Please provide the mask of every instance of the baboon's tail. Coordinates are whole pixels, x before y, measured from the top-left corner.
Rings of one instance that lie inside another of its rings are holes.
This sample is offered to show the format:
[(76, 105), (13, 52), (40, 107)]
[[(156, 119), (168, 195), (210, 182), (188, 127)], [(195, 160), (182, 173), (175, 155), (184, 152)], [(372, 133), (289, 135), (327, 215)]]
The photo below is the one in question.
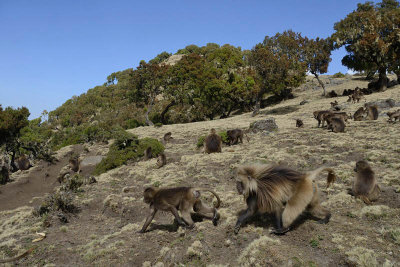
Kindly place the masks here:
[(26, 256), (34, 250), (34, 248), (31, 248), (29, 249), (20, 255), (13, 258), (6, 259), (2, 260), (0, 260), (0, 263), (5, 263), (15, 261), (22, 258)]
[(209, 189), (203, 188), (199, 188), (196, 190), (203, 191), (204, 191), (212, 193), (217, 199), (217, 205), (216, 203), (215, 208), (219, 208), (221, 201), (218, 195), (213, 191)]
[(311, 171), (307, 173), (307, 177), (311, 179), (312, 180), (314, 180), (321, 172), (326, 171), (328, 172), (327, 183), (328, 185), (334, 182), (336, 178), (336, 176), (332, 168), (326, 167), (325, 168), (324, 166), (312, 171)]

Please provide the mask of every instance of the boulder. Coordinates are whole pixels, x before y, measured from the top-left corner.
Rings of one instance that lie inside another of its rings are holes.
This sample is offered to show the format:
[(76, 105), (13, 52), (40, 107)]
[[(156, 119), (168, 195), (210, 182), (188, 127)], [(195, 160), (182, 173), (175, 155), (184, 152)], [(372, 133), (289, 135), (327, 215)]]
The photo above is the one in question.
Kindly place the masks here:
[(278, 127), (276, 123), (274, 118), (268, 118), (266, 119), (257, 121), (250, 124), (250, 129), (253, 133), (262, 132), (268, 132), (277, 131), (278, 129)]

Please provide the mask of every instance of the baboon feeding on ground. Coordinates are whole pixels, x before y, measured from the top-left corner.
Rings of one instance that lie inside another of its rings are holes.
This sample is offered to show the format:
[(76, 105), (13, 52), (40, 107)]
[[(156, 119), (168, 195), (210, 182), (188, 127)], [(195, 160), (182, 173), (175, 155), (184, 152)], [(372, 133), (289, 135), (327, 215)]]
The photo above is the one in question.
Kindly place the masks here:
[(377, 120), (379, 115), (378, 111), (377, 106), (373, 105), (374, 106), (368, 106), (366, 107), (367, 111), (367, 117), (371, 120)]
[(229, 145), (234, 145), (239, 143), (237, 142), (243, 143), (243, 137), (245, 134), (248, 142), (249, 140), (249, 139), (243, 130), (239, 129), (232, 129), (234, 130), (229, 130), (228, 129), (227, 134), (229, 141)]
[(165, 164), (166, 166), (166, 157), (164, 153), (160, 153), (158, 156), (157, 163), (158, 168), (160, 168), (164, 166)]
[(169, 142), (172, 138), (173, 140), (172, 133), (171, 132), (167, 132), (164, 136), (163, 138), (164, 142), (165, 143)]
[(276, 220), (276, 229), (272, 232), (275, 234), (283, 234), (288, 231), (290, 226), (293, 222), (302, 212), (306, 210), (316, 217), (323, 218), (320, 222), (325, 224), (329, 221), (331, 214), (319, 204), (319, 200), (318, 185), (312, 182), (318, 174), (323, 171), (327, 171), (333, 175), (335, 174), (331, 168), (322, 167), (307, 173), (302, 173), (283, 166), (260, 165), (240, 166), (238, 172), (238, 176), (239, 180), (236, 185), (238, 193), (244, 196), (247, 204), (247, 210), (238, 219), (234, 231), (236, 235), (239, 231), (241, 225), (248, 219), (257, 213), (274, 213)]
[(302, 120), (300, 119), (296, 119), (296, 127), (300, 128), (304, 126), (304, 124)]
[(356, 197), (362, 199), (365, 203), (369, 205), (373, 201), (377, 200), (379, 196), (381, 191), (376, 179), (373, 171), (367, 161), (361, 160), (356, 163), (354, 170), (356, 173), (355, 180), (354, 178), (352, 189), (352, 194)]
[[(391, 122), (396, 122), (398, 119), (400, 122), (400, 108), (399, 110), (392, 112), (387, 112), (387, 114), (389, 118), (389, 120), (387, 121)], [(394, 118), (394, 121), (393, 120)]]
[(340, 132), (344, 132), (345, 126), (345, 125), (342, 119), (334, 117), (335, 118), (330, 119), (327, 129), (329, 130), (333, 130), (331, 131), (337, 133)]
[(354, 121), (361, 121), (365, 119), (364, 114), (365, 116), (366, 110), (362, 107), (361, 107), (354, 113), (353, 117)]
[[(161, 188), (149, 187), (144, 190), (144, 202), (150, 205), (151, 213), (147, 218), (142, 228), (139, 232), (144, 233), (158, 210), (165, 211), (170, 211), (175, 217), (179, 225), (186, 226), (190, 229), (194, 227), (194, 223), (191, 217), (191, 211), (193, 211), (201, 216), (212, 220), (213, 224), (216, 226), (220, 217), (216, 209), (220, 206), (220, 198), (214, 191), (203, 188), (184, 187), (168, 188)], [(200, 192), (203, 191), (211, 192), (217, 199), (217, 203), (214, 208), (209, 207), (203, 204), (200, 198)], [(178, 214), (178, 210), (181, 212), (182, 220)], [(212, 216), (206, 215), (212, 213)]]
[(151, 146), (147, 147), (147, 148), (144, 153), (144, 159), (147, 160), (151, 158), (152, 158), (152, 147)]
[(318, 111), (314, 111), (313, 113), (314, 117), (318, 122), (318, 126), (316, 127), (320, 127), (321, 121), (322, 123), (322, 127), (324, 127), (324, 117), (325, 115), (330, 114), (333, 112), (329, 110), (320, 110)]
[(210, 153), (221, 152), (222, 150), (222, 141), (221, 137), (217, 134), (216, 133), (215, 129), (211, 129), (210, 133), (211, 134), (207, 136), (204, 142), (204, 149), (205, 153)]

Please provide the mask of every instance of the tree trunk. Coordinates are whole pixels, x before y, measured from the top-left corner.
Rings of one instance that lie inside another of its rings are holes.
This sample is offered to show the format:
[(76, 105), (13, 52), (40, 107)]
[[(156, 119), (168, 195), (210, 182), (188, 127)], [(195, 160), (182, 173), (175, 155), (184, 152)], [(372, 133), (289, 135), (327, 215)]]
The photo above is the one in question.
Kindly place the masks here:
[(380, 68), (379, 71), (379, 79), (377, 83), (377, 90), (381, 92), (386, 90), (387, 89), (388, 81), (386, 72), (386, 68)]
[(262, 89), (257, 96), (256, 100), (256, 104), (255, 105), (254, 110), (251, 116), (253, 117), (257, 115), (259, 112), (261, 104), (263, 93), (264, 95), (264, 91)]
[(166, 114), (170, 108), (176, 104), (175, 100), (172, 101), (165, 107), (160, 116), (161, 118), (161, 122), (164, 124), (166, 124), (165, 117)]
[(145, 114), (146, 122), (147, 125), (150, 126), (154, 126), (154, 123), (150, 121), (149, 117), (149, 113), (151, 112), (153, 106), (154, 100), (153, 98), (152, 98), (149, 105), (147, 110)]
[(326, 95), (326, 91), (325, 87), (323, 83), (319, 78), (319, 76), (315, 73), (313, 73), (320, 85), (323, 89), (323, 95), (324, 97)]
[(375, 72), (376, 71), (368, 71), (366, 76), (366, 80), (372, 80), (374, 78)]
[(18, 168), (15, 164), (15, 153), (16, 155), (15, 151), (13, 151), (11, 156), (11, 160), (10, 164), (11, 168), (11, 172), (15, 172), (18, 171)]

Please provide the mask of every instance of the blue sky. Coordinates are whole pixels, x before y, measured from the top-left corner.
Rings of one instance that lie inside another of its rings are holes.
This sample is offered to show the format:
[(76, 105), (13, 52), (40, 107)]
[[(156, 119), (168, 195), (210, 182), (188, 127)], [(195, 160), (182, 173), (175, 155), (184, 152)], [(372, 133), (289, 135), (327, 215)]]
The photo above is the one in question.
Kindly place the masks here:
[[(265, 36), (291, 29), (311, 38), (328, 36), (332, 34), (334, 23), (339, 21), (356, 8), (358, 1), (349, 0), (325, 1), (317, 0), (291, 1), (236, 1), (232, 0), (196, 1), (129, 1), (73, 0), (69, 1), (41, 0), (0, 0), (0, 103), (3, 107), (10, 106), (17, 107), (26, 106), (31, 112), (31, 119), (39, 116), (43, 110), (53, 110), (74, 95), (79, 95), (96, 86), (104, 83), (107, 76), (113, 72), (137, 66), (140, 60), (150, 60), (163, 51), (173, 53), (189, 44), (204, 45), (210, 42), (222, 45), (227, 43), (250, 50), (255, 44), (262, 41)], [(329, 73), (348, 72), (341, 64), (341, 59), (345, 53), (343, 49), (333, 52)]]

